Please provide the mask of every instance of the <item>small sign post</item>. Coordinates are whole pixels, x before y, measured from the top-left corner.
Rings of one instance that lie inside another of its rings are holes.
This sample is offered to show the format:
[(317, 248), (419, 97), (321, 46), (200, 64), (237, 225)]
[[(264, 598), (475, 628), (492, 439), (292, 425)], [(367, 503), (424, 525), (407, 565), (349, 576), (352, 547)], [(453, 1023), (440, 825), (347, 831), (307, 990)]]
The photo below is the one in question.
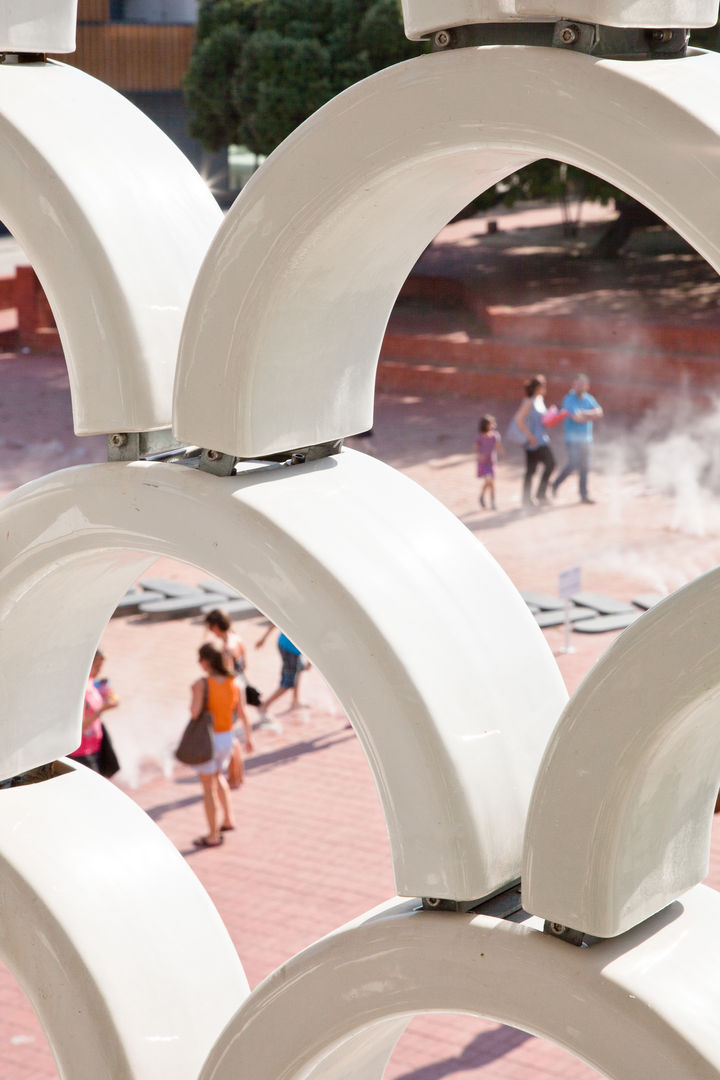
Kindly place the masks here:
[(570, 598), (581, 590), (581, 579), (582, 575), (581, 566), (577, 565), (560, 571), (558, 578), (558, 597), (564, 601), (565, 609), (564, 630), (564, 645), (559, 651), (564, 654), (569, 654), (575, 651), (570, 644)]

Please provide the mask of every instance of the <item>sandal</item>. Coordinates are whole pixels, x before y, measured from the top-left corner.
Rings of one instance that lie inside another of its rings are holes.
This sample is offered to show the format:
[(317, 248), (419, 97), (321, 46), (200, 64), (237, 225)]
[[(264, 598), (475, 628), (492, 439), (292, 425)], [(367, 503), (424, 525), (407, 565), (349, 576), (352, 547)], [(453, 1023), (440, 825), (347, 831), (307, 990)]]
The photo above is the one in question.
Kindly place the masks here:
[(206, 835), (193, 840), (194, 846), (201, 848), (214, 848), (222, 845), (224, 841), (224, 837), (220, 837), (217, 842), (211, 840)]

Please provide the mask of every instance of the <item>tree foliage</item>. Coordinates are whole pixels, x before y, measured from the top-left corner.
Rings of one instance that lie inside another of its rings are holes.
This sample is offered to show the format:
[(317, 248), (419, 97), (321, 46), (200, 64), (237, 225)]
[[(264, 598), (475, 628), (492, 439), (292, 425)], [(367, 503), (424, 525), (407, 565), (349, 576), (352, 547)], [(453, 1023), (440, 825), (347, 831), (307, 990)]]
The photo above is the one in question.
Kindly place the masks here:
[(234, 143), (244, 145), (256, 154), (268, 154), (304, 119), (346, 87), (385, 67), (416, 55), (420, 48), (404, 37), (399, 0), (200, 0), (196, 43), (184, 86), (190, 117), (190, 131), (212, 152)]

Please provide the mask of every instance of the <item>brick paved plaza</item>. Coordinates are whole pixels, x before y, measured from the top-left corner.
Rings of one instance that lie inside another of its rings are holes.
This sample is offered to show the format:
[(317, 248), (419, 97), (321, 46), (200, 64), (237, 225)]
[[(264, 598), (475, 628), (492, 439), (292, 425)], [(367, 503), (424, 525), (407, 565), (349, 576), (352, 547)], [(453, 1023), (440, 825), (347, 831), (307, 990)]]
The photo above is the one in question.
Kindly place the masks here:
[[(315, 668), (303, 676), (302, 696), (310, 708), (282, 716), (283, 733), (258, 732), (244, 787), (233, 795), (239, 826), (220, 850), (196, 851), (191, 842), (203, 829), (200, 785), (190, 770), (173, 768), (171, 750), (186, 717), (189, 684), (198, 674), (195, 659), (203, 628), (193, 618), (159, 623), (134, 616), (112, 620), (105, 634), (106, 670), (123, 702), (109, 722), (124, 767), (118, 781), (178, 847), (206, 887), (226, 923), (253, 986), (299, 949), (393, 894), (389, 849), (379, 805), (365, 756), (332, 693)], [(478, 404), (453, 397), (430, 399), (381, 395), (371, 451), (421, 484), (451, 508), (496, 558), (519, 587), (555, 592), (559, 570), (581, 562), (584, 586), (625, 600), (640, 592), (668, 591), (718, 563), (719, 502), (695, 479), (687, 479), (678, 496), (654, 490), (639, 455), (632, 424), (621, 426), (610, 419), (600, 430), (592, 487), (597, 506), (579, 506), (570, 480), (553, 508), (528, 517), (519, 510), (520, 454), (512, 450), (499, 469), (497, 514), (479, 510), (471, 451), (477, 420)], [(495, 1080), (542, 1080), (590, 1077), (597, 1074), (555, 1048), (516, 1030), (466, 1017), (446, 1015), (417, 1019), (400, 1043), (387, 1072), (391, 1080), (482, 1077)], [(66, 373), (61, 358), (0, 356), (1, 399), (0, 492), (56, 468), (103, 459), (103, 439), (75, 440), (72, 435)], [(21, 991), (8, 973), (0, 970), (0, 1075), (6, 1080), (44, 1080), (58, 1075), (41, 1031)], [(278, 659), (271, 639), (260, 652), (253, 648), (266, 623), (259, 617), (237, 624), (250, 650), (249, 678), (268, 693), (277, 683)], [(611, 635), (574, 636), (575, 654), (557, 657), (570, 691), (611, 641)], [(187, 566), (160, 562), (152, 572), (194, 582), (204, 574)], [(720, 832), (716, 827), (710, 884), (720, 884)], [(562, 645), (562, 630), (548, 630), (545, 637), (553, 651)], [(483, 403), (498, 412), (503, 430), (509, 403)], [(550, 399), (555, 401), (565, 388), (551, 379)]]

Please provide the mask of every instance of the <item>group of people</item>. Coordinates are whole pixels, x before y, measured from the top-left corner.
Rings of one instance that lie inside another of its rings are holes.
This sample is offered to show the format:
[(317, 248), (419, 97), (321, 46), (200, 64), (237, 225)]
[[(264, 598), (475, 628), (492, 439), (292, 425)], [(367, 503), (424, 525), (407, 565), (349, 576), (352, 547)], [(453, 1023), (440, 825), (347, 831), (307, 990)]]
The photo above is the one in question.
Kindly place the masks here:
[[(593, 422), (603, 417), (603, 410), (591, 393), (589, 378), (583, 374), (577, 375), (571, 388), (565, 396), (560, 410), (546, 407), (547, 380), (544, 375), (536, 374), (524, 384), (524, 397), (511, 423), (509, 436), (523, 445), (525, 456), (525, 469), (522, 492), (522, 504), (527, 510), (549, 505), (548, 490), (554, 496), (567, 478), (574, 472), (578, 473), (580, 501), (587, 504), (595, 503), (588, 492), (588, 478), (591, 446), (593, 441)], [(479, 499), (482, 508), (496, 509), (495, 466), (503, 445), (494, 416), (486, 415), (480, 419), (475, 445), (478, 478), (482, 481)], [(551, 478), (556, 466), (548, 428), (559, 422), (563, 423), (567, 459), (564, 467), (551, 484)], [(532, 491), (534, 478), (539, 469), (540, 475), (536, 490)]]
[[(301, 672), (310, 666), (293, 643), (280, 631), (277, 642), (281, 660), (280, 683), (264, 703), (258, 690), (247, 682), (245, 674), (247, 656), (244, 641), (233, 631), (230, 616), (220, 609), (214, 609), (205, 616), (204, 625), (212, 638), (198, 648), (198, 662), (203, 674), (191, 684), (190, 717), (197, 718), (206, 710), (212, 718), (212, 755), (208, 760), (194, 766), (202, 784), (203, 802), (208, 831), (194, 840), (195, 846), (203, 848), (216, 847), (223, 843), (225, 833), (236, 828), (229, 788), (240, 786), (244, 775), (243, 752), (250, 753), (253, 749), (252, 727), (248, 717), (248, 705), (257, 708), (259, 715), (257, 726), (281, 730), (276, 720), (268, 714), (267, 708), (288, 692), (292, 695), (291, 708), (304, 708), (299, 699), (299, 683)], [(81, 743), (69, 757), (108, 778), (118, 771), (119, 765), (102, 718), (105, 711), (117, 707), (119, 701), (107, 680), (99, 676), (106, 656), (98, 649), (94, 656), (85, 691)], [(260, 649), (275, 628), (272, 623), (255, 645)]]

